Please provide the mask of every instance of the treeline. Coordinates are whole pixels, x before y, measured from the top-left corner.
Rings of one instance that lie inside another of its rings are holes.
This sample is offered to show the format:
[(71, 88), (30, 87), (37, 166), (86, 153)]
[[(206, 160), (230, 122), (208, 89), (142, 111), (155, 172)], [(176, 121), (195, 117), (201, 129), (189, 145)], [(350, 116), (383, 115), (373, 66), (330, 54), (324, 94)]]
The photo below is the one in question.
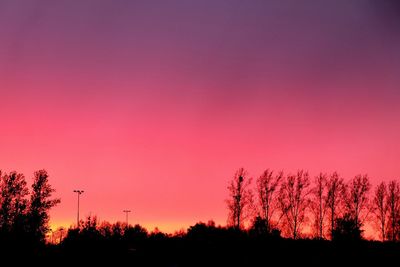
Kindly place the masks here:
[[(47, 172), (43, 169), (34, 173), (32, 185), (29, 189), (23, 174), (15, 172), (0, 173), (0, 248), (2, 259), (7, 262), (13, 262), (20, 265), (36, 263), (41, 266), (59, 264), (75, 264), (78, 258), (86, 264), (106, 264), (121, 265), (127, 263), (131, 265), (147, 266), (258, 266), (274, 264), (320, 266), (326, 264), (328, 258), (332, 265), (346, 264), (359, 265), (375, 263), (381, 265), (399, 261), (400, 242), (362, 241), (363, 228), (366, 223), (374, 224), (384, 241), (399, 241), (400, 217), (400, 189), (399, 182), (395, 180), (388, 183), (381, 183), (373, 188), (367, 175), (358, 175), (347, 182), (336, 173), (330, 174), (320, 174), (313, 178), (305, 171), (289, 174), (267, 170), (253, 183), (245, 170), (241, 168), (235, 174), (228, 186), (230, 197), (227, 201), (229, 212), (228, 226), (216, 226), (212, 220), (207, 223), (199, 222), (186, 230), (170, 234), (163, 233), (156, 229), (150, 232), (140, 225), (133, 226), (122, 223), (99, 222), (96, 217), (90, 216), (78, 223), (77, 227), (68, 229), (65, 235), (63, 227), (47, 236), (47, 244), (44, 239), (49, 232), (49, 210), (61, 201), (52, 197), (54, 190), (49, 183)], [(311, 229), (313, 236), (308, 236), (304, 234)], [(337, 241), (358, 241), (356, 242), (331, 242), (326, 239)]]
[(49, 183), (48, 174), (45, 170), (36, 171), (33, 176), (33, 180), (30, 190), (28, 186), (24, 174), (13, 171), (8, 173), (0, 171), (0, 244), (2, 249), (6, 248), (10, 249), (17, 245), (20, 249), (22, 246), (29, 247), (37, 247), (38, 244), (43, 244), (45, 240), (45, 236), (49, 229), (49, 210), (61, 201), (52, 197), (54, 190)]
[(127, 264), (141, 266), (245, 266), (296, 265), (319, 266), (344, 264), (357, 266), (374, 264), (379, 265), (391, 263), (398, 261), (400, 243), (371, 241), (349, 242), (334, 242), (316, 239), (300, 239), (284, 238), (280, 236), (280, 232), (272, 230), (270, 235), (258, 230), (263, 227), (256, 224), (245, 230), (227, 226), (216, 226), (212, 220), (207, 223), (200, 222), (190, 227), (185, 231), (179, 231), (173, 234), (162, 233), (156, 229), (150, 233), (140, 225), (133, 226), (118, 222), (112, 224), (108, 222), (100, 222), (94, 217), (87, 217), (86, 220), (82, 220), (78, 228), (70, 228), (65, 238), (58, 245), (50, 246), (40, 261), (44, 262), (62, 262), (66, 264), (74, 264), (77, 258), (93, 265), (93, 263), (118, 265)]
[(285, 174), (267, 169), (257, 178), (254, 185), (246, 170), (240, 167), (236, 172), (228, 187), (229, 195), (227, 202), (228, 212), (228, 225), (237, 229), (244, 229), (246, 225), (257, 232), (269, 235), (280, 233), (288, 238), (298, 239), (306, 235), (304, 229), (315, 238), (320, 239), (343, 240), (359, 240), (363, 238), (364, 228), (367, 224), (375, 229), (382, 241), (400, 241), (400, 184), (398, 180), (393, 180), (388, 183), (382, 182), (373, 188), (368, 175), (358, 175), (346, 182), (337, 172), (331, 174), (321, 173), (312, 178), (307, 171), (300, 170), (294, 174)]

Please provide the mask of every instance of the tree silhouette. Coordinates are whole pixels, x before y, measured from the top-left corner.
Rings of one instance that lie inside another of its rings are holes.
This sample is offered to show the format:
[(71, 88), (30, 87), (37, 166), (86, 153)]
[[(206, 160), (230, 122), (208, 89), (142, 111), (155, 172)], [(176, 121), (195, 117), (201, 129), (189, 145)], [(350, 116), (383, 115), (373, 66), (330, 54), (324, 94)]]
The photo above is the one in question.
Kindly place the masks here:
[(387, 201), (389, 217), (389, 236), (390, 240), (394, 241), (398, 240), (400, 231), (400, 184), (398, 181), (394, 180), (390, 182), (389, 181), (388, 190), (388, 194)]
[(112, 235), (112, 224), (106, 221), (102, 221), (99, 227), (99, 231), (101, 235), (105, 237), (107, 239), (111, 239)]
[(310, 192), (308, 188), (309, 188), (310, 184), (308, 171), (299, 170), (296, 175), (288, 175), (282, 182), (279, 194), (279, 202), (281, 211), (287, 227), (287, 229), (293, 239), (297, 239), (299, 235), (301, 227), (305, 220), (305, 216), (306, 210), (309, 205), (309, 201), (308, 196)]
[(343, 241), (347, 242), (352, 241), (358, 241), (362, 239), (362, 237), (361, 232), (362, 234), (361, 226), (355, 218), (353, 214), (346, 213), (343, 217), (339, 218), (336, 219), (336, 226), (332, 233), (332, 240), (337, 241)]
[[(231, 198), (227, 200), (229, 211), (229, 225), (216, 227), (213, 220), (206, 224), (201, 222), (174, 234), (165, 234), (156, 229), (150, 233), (139, 225), (132, 226), (122, 222), (111, 223), (98, 221), (96, 216), (89, 216), (81, 221), (79, 228), (69, 229), (65, 236), (62, 228), (52, 231), (51, 244), (45, 243), (45, 235), (48, 230), (49, 216), (49, 209), (60, 202), (53, 198), (54, 189), (49, 185), (47, 172), (43, 170), (35, 172), (32, 188), (29, 192), (23, 175), (16, 172), (0, 173), (0, 251), (7, 256), (8, 252), (14, 252), (18, 255), (30, 255), (42, 262), (52, 262), (56, 259), (74, 259), (81, 256), (90, 261), (107, 259), (126, 261), (133, 265), (142, 266), (191, 266), (195, 258), (201, 266), (211, 262), (206, 256), (219, 258), (218, 265), (256, 266), (262, 252), (268, 251), (267, 263), (279, 262), (287, 255), (292, 255), (288, 262), (296, 263), (311, 257), (297, 257), (312, 252), (312, 262), (323, 262), (327, 257), (337, 264), (349, 258), (366, 262), (377, 259), (392, 260), (396, 258), (400, 247), (400, 242), (371, 242), (367, 240), (358, 243), (362, 238), (364, 224), (378, 222), (380, 226), (379, 231), (382, 241), (395, 241), (399, 240), (400, 218), (400, 183), (395, 179), (387, 185), (383, 182), (377, 185), (369, 200), (370, 185), (368, 176), (357, 175), (345, 185), (336, 172), (331, 175), (320, 173), (311, 183), (308, 172), (301, 170), (294, 174), (285, 176), (281, 173), (275, 173), (268, 169), (263, 172), (257, 180), (256, 187), (258, 199), (258, 216), (253, 216), (250, 226), (247, 221), (255, 210), (252, 202), (251, 181), (243, 167), (235, 173), (228, 187)], [(307, 239), (308, 229), (315, 225), (318, 239), (326, 237), (324, 230), (329, 222), (331, 229), (331, 235), (333, 242), (325, 240)], [(280, 238), (281, 231), (290, 238)], [(316, 219), (307, 225), (308, 217)], [(369, 212), (373, 212), (375, 217), (367, 216)]]
[(347, 214), (353, 218), (356, 225), (361, 227), (368, 214), (369, 208), (369, 201), (368, 194), (371, 187), (368, 176), (366, 175), (357, 175), (349, 182), (344, 192), (344, 196), (346, 211)]
[(230, 197), (227, 201), (228, 208), (229, 212), (228, 219), (228, 224), (232, 226), (237, 229), (241, 229), (243, 227), (244, 221), (250, 217), (252, 212), (253, 198), (252, 192), (250, 188), (251, 179), (247, 178), (247, 173), (243, 168), (239, 168), (236, 172), (233, 178), (230, 182), (228, 188)]
[[(61, 226), (57, 228), (55, 232), (53, 232), (53, 235), (56, 234), (54, 235), (56, 236), (52, 236), (52, 242), (54, 242), (60, 244), (65, 236), (65, 231), (64, 227)], [(53, 238), (55, 237), (56, 239)]]
[(385, 241), (387, 233), (386, 232), (389, 208), (388, 207), (388, 196), (386, 184), (382, 181), (375, 189), (374, 195), (373, 202), (372, 210), (378, 223), (379, 227), (380, 234), (382, 241)]
[[(266, 233), (270, 232), (273, 226), (272, 221), (275, 211), (279, 208), (277, 197), (278, 187), (283, 177), (283, 172), (279, 172), (278, 174), (275, 174), (267, 168), (263, 173), (257, 180), (257, 185), (258, 201), (260, 209), (261, 218), (264, 223), (265, 221), (265, 229)], [(260, 222), (259, 220), (256, 222)]]
[(339, 206), (340, 206), (343, 194), (345, 187), (344, 183), (343, 178), (340, 178), (337, 172), (334, 172), (329, 178), (327, 182), (328, 191), (327, 200), (327, 207), (329, 211), (330, 217), (330, 231), (331, 235), (335, 227), (335, 224)]
[(315, 177), (314, 186), (311, 191), (312, 193), (312, 199), (311, 204), (312, 210), (314, 214), (314, 225), (317, 235), (318, 239), (323, 239), (324, 235), (323, 236), (325, 224), (325, 217), (328, 205), (329, 198), (328, 197), (327, 175), (322, 173), (321, 173)]
[(141, 242), (145, 240), (148, 236), (148, 231), (143, 227), (138, 224), (134, 225), (136, 226), (125, 228), (124, 235), (124, 239), (128, 240), (134, 240), (137, 242)]
[(270, 239), (276, 239), (281, 237), (281, 233), (279, 229), (275, 228), (276, 227), (268, 229), (267, 226), (266, 220), (264, 219), (260, 216), (256, 216), (254, 219), (249, 231), (250, 236), (255, 237), (259, 237), (263, 238), (267, 237)]
[(112, 235), (114, 240), (118, 240), (122, 239), (122, 237), (124, 233), (124, 228), (122, 223), (120, 222), (116, 222), (116, 223), (112, 225), (111, 229), (112, 231)]
[(4, 173), (3, 175), (0, 170), (0, 188), (1, 192), (0, 211), (0, 228), (2, 232), (10, 233), (11, 232), (19, 232), (23, 230), (25, 215), (27, 204), (26, 196), (27, 196), (29, 192), (27, 186), (24, 175), (14, 171), (9, 173), (10, 174)]
[(211, 241), (215, 239), (218, 233), (218, 229), (215, 227), (215, 223), (213, 221), (209, 221), (207, 224), (202, 222), (198, 222), (193, 226), (191, 226), (187, 229), (186, 238), (191, 241), (198, 242), (207, 242)]
[(49, 184), (47, 171), (43, 170), (39, 170), (34, 173), (34, 180), (32, 186), (32, 190), (29, 204), (28, 217), (28, 223), (29, 231), (34, 241), (38, 241), (43, 242), (45, 235), (49, 229), (48, 225), (49, 217), (49, 210), (60, 202), (60, 199), (51, 199), (52, 194), (55, 190)]

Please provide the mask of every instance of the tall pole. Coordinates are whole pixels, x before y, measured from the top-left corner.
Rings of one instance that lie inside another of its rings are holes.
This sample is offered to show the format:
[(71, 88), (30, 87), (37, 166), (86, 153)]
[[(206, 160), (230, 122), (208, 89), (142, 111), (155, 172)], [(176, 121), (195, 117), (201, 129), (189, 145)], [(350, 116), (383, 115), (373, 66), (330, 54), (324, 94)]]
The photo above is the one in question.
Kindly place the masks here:
[(79, 204), (80, 199), (80, 195), (85, 192), (82, 190), (74, 190), (73, 192), (77, 193), (77, 227), (79, 230), (79, 208), (80, 202)]
[(126, 227), (128, 227), (129, 226), (128, 221), (128, 215), (130, 211), (131, 213), (131, 210), (123, 210), (124, 213), (126, 213)]

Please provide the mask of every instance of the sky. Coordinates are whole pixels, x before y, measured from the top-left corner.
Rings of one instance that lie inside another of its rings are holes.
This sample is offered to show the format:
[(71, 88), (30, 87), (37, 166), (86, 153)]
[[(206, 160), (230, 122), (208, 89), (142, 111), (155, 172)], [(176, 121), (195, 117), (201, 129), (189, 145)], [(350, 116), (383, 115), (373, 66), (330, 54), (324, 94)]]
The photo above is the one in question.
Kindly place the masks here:
[(217, 224), (225, 225), (227, 216), (226, 203), (228, 182), (239, 167), (246, 167), (251, 177), (257, 178), (264, 169), (283, 170), (288, 173), (301, 169), (308, 170), (312, 176), (320, 172), (338, 171), (347, 180), (360, 173), (368, 173), (373, 183), (400, 178), (400, 5), (394, 1), (311, 1), (238, 1), (207, 0), (201, 1), (110, 1), (98, 0), (67, 1), (22, 1), (0, 0), (0, 170), (23, 172), (30, 182), (35, 170), (46, 168), (61, 203), (51, 211), (52, 227), (72, 225), (76, 222), (77, 196), (72, 190), (79, 189), (86, 191), (81, 195), (81, 216), (97, 215), (100, 220), (121, 221), (125, 219), (124, 209), (130, 209), (129, 222), (142, 224), (150, 230), (155, 227), (168, 232), (185, 228), (199, 221), (215, 220)]

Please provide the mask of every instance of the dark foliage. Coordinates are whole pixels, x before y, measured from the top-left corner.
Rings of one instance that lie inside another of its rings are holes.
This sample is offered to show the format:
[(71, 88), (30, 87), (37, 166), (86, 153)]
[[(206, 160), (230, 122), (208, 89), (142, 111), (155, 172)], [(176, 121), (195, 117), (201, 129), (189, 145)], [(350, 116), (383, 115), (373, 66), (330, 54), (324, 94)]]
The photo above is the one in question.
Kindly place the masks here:
[[(96, 264), (118, 266), (124, 264), (131, 266), (271, 266), (277, 265), (282, 266), (330, 266), (348, 264), (357, 266), (367, 264), (386, 264), (399, 260), (400, 244), (396, 243), (384, 243), (360, 240), (356, 242), (333, 242), (325, 240), (311, 239), (299, 239), (295, 240), (282, 238), (277, 234), (273, 236), (262, 231), (258, 231), (257, 226), (265, 230), (265, 223), (260, 219), (254, 220), (253, 227), (248, 231), (231, 228), (216, 226), (213, 222), (205, 223), (200, 222), (190, 227), (185, 234), (169, 235), (156, 230), (150, 233), (139, 225), (124, 227), (119, 223), (111, 224), (107, 223), (97, 224), (97, 219), (88, 217), (80, 229), (70, 229), (67, 236), (62, 243), (56, 246), (48, 246), (43, 248), (30, 259), (51, 265), (58, 261), (64, 264), (92, 265)], [(343, 224), (338, 221), (338, 225)]]
[[(95, 216), (90, 216), (78, 223), (79, 228), (70, 228), (65, 236), (59, 238), (56, 245), (44, 242), (45, 235), (48, 231), (49, 210), (60, 201), (52, 198), (53, 188), (49, 185), (47, 171), (35, 172), (32, 190), (28, 190), (24, 176), (15, 172), (1, 174), (0, 225), (0, 249), (2, 258), (17, 265), (30, 264), (43, 266), (60, 264), (67, 265), (103, 265), (118, 266), (124, 264), (131, 266), (258, 266), (292, 265), (296, 266), (377, 265), (381, 266), (400, 261), (400, 243), (395, 242), (398, 238), (398, 214), (399, 192), (397, 183), (391, 187), (393, 193), (387, 195), (393, 211), (387, 220), (395, 226), (387, 229), (393, 233), (392, 242), (365, 241), (362, 236), (362, 225), (367, 206), (368, 188), (360, 191), (357, 183), (345, 194), (345, 187), (333, 190), (328, 182), (325, 199), (330, 213), (326, 221), (333, 229), (331, 234), (333, 242), (320, 238), (324, 226), (322, 216), (319, 221), (319, 235), (313, 240), (296, 234), (301, 232), (295, 229), (293, 238), (285, 238), (281, 236), (280, 217), (271, 215), (270, 211), (276, 207), (273, 201), (286, 204), (283, 209), (297, 214), (295, 220), (287, 220), (293, 218), (283, 212), (287, 223), (293, 221), (298, 228), (307, 218), (305, 213), (308, 203), (307, 179), (295, 186), (288, 187), (277, 179), (276, 186), (280, 186), (280, 198), (268, 197), (268, 201), (259, 201), (268, 212), (264, 212), (254, 218), (246, 229), (243, 224), (243, 220), (250, 220), (248, 209), (252, 208), (252, 194), (247, 187), (249, 182), (243, 190), (241, 174), (235, 176), (240, 186), (233, 186), (231, 204), (230, 214), (233, 222), (229, 227), (216, 226), (212, 220), (207, 223), (200, 222), (174, 235), (164, 233), (156, 229), (150, 233), (138, 224), (133, 226), (120, 223), (99, 222)], [(270, 188), (263, 182), (263, 190), (270, 192)], [(335, 199), (330, 199), (330, 191), (335, 191)], [(345, 207), (341, 207), (341, 200), (347, 200)], [(362, 203), (362, 209), (352, 203)], [(344, 199), (340, 199), (340, 192), (343, 192)], [(259, 194), (266, 200), (265, 194)], [(361, 199), (357, 196), (361, 196), (362, 202), (355, 202)], [(295, 202), (290, 200), (295, 195)], [(247, 197), (247, 202), (241, 201)]]
[(357, 220), (348, 214), (346, 214), (342, 217), (337, 219), (336, 222), (336, 227), (333, 231), (332, 233), (332, 237), (333, 241), (340, 242), (353, 242), (362, 240), (362, 232), (360, 223), (357, 222)]
[(45, 170), (41, 170), (34, 173), (33, 182), (31, 191), (29, 191), (24, 175), (16, 172), (4, 173), (0, 171), (0, 187), (1, 191), (0, 200), (0, 249), (6, 255), (10, 252), (17, 250), (21, 252), (34, 251), (45, 245), (45, 235), (49, 230), (48, 224), (49, 220), (49, 212), (52, 207), (58, 204), (60, 200), (51, 198), (54, 189), (50, 185), (48, 179), (48, 175)]
[(275, 228), (269, 228), (266, 219), (264, 219), (259, 216), (257, 216), (254, 220), (252, 225), (250, 229), (249, 230), (249, 234), (251, 237), (265, 239), (276, 239), (281, 238), (281, 233), (279, 229)]

